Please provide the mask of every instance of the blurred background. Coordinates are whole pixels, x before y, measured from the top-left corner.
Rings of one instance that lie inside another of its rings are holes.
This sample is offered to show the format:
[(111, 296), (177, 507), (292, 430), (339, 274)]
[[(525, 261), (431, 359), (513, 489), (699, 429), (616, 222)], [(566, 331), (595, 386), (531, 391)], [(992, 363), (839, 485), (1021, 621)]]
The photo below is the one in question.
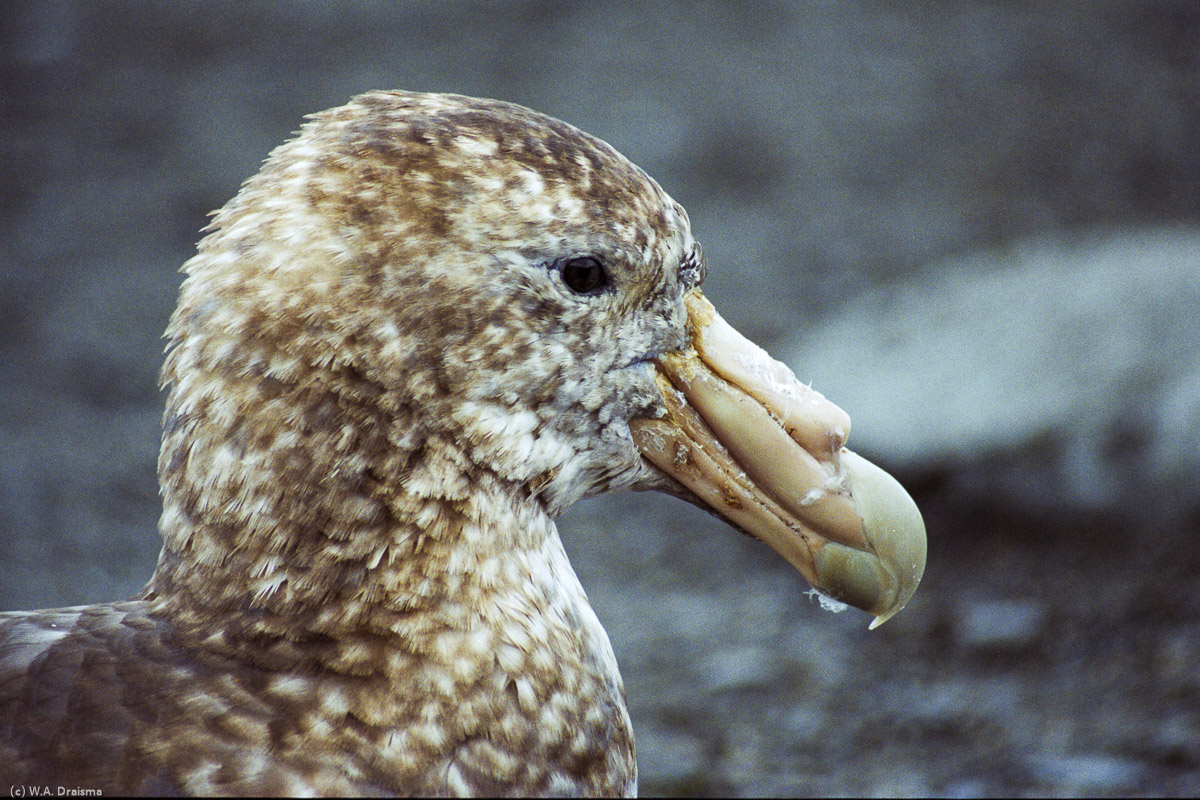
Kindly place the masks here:
[(685, 205), (711, 264), (705, 291), (725, 316), (852, 415), (851, 445), (901, 477), (926, 513), (931, 548), (924, 583), (904, 613), (870, 634), (865, 614), (823, 612), (797, 574), (766, 548), (670, 497), (623, 495), (584, 502), (561, 521), (563, 540), (619, 655), (637, 735), (643, 794), (852, 794), (856, 795), (1195, 794), (1200, 791), (1200, 102), (1200, 4), (1193, 2), (656, 2), (195, 2), (9, 0), (0, 11), (0, 610), (123, 599), (141, 588), (156, 564), (160, 338), (201, 227), (307, 115), (376, 87), (454, 92), (512, 100), (561, 118), (613, 143)]

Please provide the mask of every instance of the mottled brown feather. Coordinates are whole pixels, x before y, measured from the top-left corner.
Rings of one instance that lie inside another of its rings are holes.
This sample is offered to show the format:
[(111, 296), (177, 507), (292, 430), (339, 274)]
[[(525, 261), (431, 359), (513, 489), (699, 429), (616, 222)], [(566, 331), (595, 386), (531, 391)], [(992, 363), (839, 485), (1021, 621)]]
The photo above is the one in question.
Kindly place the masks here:
[[(512, 104), (447, 95), (378, 92), (313, 117), (216, 216), (190, 262), (170, 328), (163, 382), (169, 386), (159, 467), (164, 545), (156, 573), (140, 597), (124, 603), (0, 616), (0, 783), (96, 787), (107, 793), (620, 794), (637, 788), (633, 739), (612, 649), (567, 561), (552, 519), (583, 495), (623, 488), (662, 488), (631, 443), (627, 420), (661, 405), (646, 358), (684, 343), (683, 295), (700, 273), (686, 215), (653, 181), (606, 144), (563, 123)], [(610, 290), (585, 298), (565, 288), (554, 264), (578, 254), (602, 257), (613, 282)]]

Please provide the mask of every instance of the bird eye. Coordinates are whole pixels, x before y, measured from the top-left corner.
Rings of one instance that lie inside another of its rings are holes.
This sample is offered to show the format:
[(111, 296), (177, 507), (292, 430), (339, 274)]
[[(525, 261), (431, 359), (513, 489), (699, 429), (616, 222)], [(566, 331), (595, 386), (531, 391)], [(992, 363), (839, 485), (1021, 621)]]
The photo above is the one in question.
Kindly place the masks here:
[(592, 294), (608, 284), (608, 277), (603, 265), (599, 259), (589, 256), (570, 258), (561, 264), (561, 274), (563, 282), (574, 292), (581, 294)]

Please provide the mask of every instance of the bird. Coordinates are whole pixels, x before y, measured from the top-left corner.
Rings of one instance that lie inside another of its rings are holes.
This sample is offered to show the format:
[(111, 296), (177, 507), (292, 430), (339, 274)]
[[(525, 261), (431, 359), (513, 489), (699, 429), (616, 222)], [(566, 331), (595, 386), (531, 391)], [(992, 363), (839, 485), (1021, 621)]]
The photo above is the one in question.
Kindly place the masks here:
[(212, 219), (190, 260), (169, 325), (161, 381), (167, 390), (159, 461), (161, 554), (153, 576), (137, 597), (105, 604), (0, 614), (0, 784), (98, 790), (106, 794), (631, 795), (638, 789), (634, 737), (614, 650), (565, 554), (554, 520), (582, 497), (622, 490), (660, 490), (702, 507), (776, 550), (821, 593), (887, 620), (909, 601), (925, 569), (925, 530), (918, 508), (896, 479), (847, 448), (849, 416), (725, 322), (699, 289), (708, 268), (685, 211), (657, 182), (606, 143), (562, 121), (513, 103), (448, 94), (373, 90), (307, 120)]

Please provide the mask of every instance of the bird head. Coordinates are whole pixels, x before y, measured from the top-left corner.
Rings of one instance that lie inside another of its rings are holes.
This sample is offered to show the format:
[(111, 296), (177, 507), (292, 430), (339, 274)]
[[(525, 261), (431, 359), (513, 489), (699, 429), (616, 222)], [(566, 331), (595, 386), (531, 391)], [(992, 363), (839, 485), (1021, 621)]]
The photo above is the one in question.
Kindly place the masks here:
[[(706, 266), (685, 212), (656, 182), (607, 144), (565, 123), (509, 103), (454, 96), (378, 91), (313, 117), (216, 216), (188, 272), (172, 324), (164, 380), (171, 385), (160, 471), (170, 516), (209, 520), (208, 531), (269, 529), (267, 509), (282, 498), (304, 507), (312, 533), (350, 553), (364, 533), (384, 537), (398, 498), (424, 497), (453, 504), (469, 495), (468, 474), (479, 470), (555, 516), (586, 495), (620, 489), (666, 490), (715, 513), (778, 551), (821, 591), (886, 619), (906, 604), (925, 568), (925, 533), (919, 512), (899, 483), (845, 447), (850, 428), (847, 415), (726, 324), (700, 291)], [(167, 544), (182, 558), (219, 558), (189, 541)], [(193, 444), (198, 424), (221, 428), (209, 445)], [(415, 469), (436, 450), (446, 469)], [(246, 542), (225, 541), (220, 550), (246, 548)]]

